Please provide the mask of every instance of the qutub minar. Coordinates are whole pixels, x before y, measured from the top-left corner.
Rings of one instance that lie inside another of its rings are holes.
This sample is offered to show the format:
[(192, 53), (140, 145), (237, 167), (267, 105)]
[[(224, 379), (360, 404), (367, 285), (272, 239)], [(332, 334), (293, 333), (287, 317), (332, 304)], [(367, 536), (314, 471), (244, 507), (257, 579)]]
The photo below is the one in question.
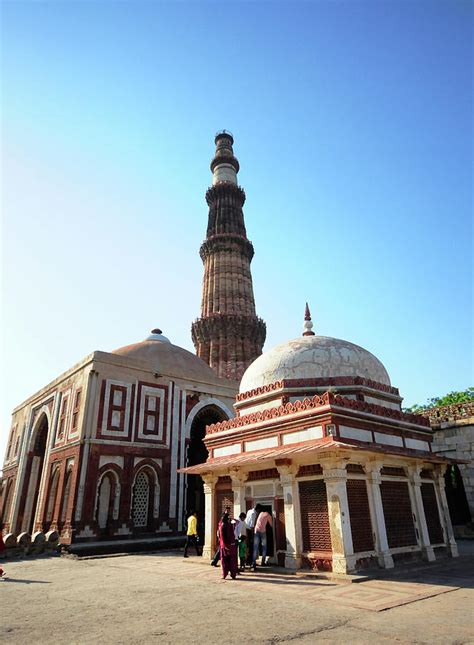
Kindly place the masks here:
[(206, 200), (209, 206), (209, 217), (206, 238), (199, 251), (204, 265), (204, 274), (201, 313), (201, 318), (192, 324), (192, 336), (197, 355), (210, 365), (220, 377), (239, 381), (247, 367), (261, 354), (266, 335), (266, 325), (256, 314), (250, 265), (254, 252), (253, 245), (247, 238), (242, 207), (245, 201), (245, 193), (237, 183), (239, 163), (233, 152), (233, 136), (224, 130), (215, 136), (216, 152), (211, 164), (213, 184), (206, 193)]
[(254, 249), (247, 237), (243, 216), (244, 192), (237, 184), (238, 162), (233, 153), (233, 136), (224, 130), (215, 137), (216, 152), (211, 164), (213, 181), (205, 196), (209, 207), (208, 233), (200, 251), (204, 266), (201, 316), (191, 327), (197, 355), (175, 345), (157, 327), (143, 340), (108, 352), (94, 351), (14, 409), (3, 471), (1, 505), (3, 534), (8, 549), (42, 549), (59, 541), (72, 550), (137, 548), (146, 543), (155, 547), (182, 544), (188, 512), (197, 510), (205, 555), (210, 556), (215, 545), (217, 522), (225, 506), (231, 506), (235, 517), (258, 504), (273, 515), (273, 528), (267, 527), (269, 561), (291, 568), (308, 567), (345, 573), (369, 566), (392, 567), (400, 559), (419, 557), (434, 561), (440, 554), (458, 555), (445, 494), (445, 467), (453, 462), (433, 452), (433, 434), (427, 418), (402, 412), (402, 398), (382, 363), (366, 349), (344, 340), (315, 334), (308, 305), (305, 312), (303, 334), (262, 354), (266, 325), (256, 314), (250, 266)]

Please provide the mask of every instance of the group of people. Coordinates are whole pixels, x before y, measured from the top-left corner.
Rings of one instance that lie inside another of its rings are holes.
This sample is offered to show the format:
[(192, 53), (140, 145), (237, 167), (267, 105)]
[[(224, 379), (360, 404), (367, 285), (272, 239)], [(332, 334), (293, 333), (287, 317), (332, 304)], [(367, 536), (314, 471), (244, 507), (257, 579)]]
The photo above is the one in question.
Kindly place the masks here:
[[(230, 574), (231, 578), (235, 579), (238, 573), (245, 571), (246, 566), (255, 571), (257, 567), (257, 561), (260, 545), (262, 552), (261, 566), (267, 566), (267, 543), (266, 530), (267, 526), (272, 526), (272, 518), (269, 512), (264, 511), (262, 505), (258, 504), (245, 513), (240, 513), (239, 518), (232, 518), (230, 507), (226, 507), (218, 525), (217, 535), (218, 545), (211, 565), (216, 567), (221, 560), (222, 576), (223, 580)], [(194, 511), (188, 518), (187, 536), (184, 553), (184, 557), (188, 557), (189, 546), (194, 546), (198, 556), (200, 553), (198, 544), (197, 515)]]
[(258, 504), (245, 513), (241, 513), (238, 519), (232, 519), (230, 507), (226, 507), (223, 516), (219, 522), (217, 534), (218, 540), (218, 546), (211, 565), (217, 566), (220, 557), (222, 570), (222, 578), (225, 579), (229, 573), (234, 580), (237, 573), (245, 571), (245, 566), (249, 565), (251, 570), (255, 571), (257, 567), (257, 561), (260, 545), (262, 550), (261, 566), (266, 566), (267, 545), (266, 526), (272, 526), (272, 518), (269, 512), (264, 511), (262, 505)]

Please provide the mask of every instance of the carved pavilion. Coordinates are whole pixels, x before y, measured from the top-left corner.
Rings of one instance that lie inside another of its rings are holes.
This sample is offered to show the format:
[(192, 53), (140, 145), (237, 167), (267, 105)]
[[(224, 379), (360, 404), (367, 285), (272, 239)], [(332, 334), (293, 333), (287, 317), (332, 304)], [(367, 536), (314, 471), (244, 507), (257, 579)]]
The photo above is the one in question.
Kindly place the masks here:
[(368, 351), (347, 341), (314, 335), (307, 307), (303, 336), (278, 346), (256, 359), (245, 372), (235, 404), (236, 418), (208, 426), (205, 443), (210, 455), (205, 463), (187, 468), (181, 472), (201, 475), (205, 483), (206, 513), (206, 535), (205, 554), (210, 555), (214, 548), (217, 520), (226, 505), (233, 505), (234, 516), (259, 503), (274, 514), (274, 527), (269, 532), (271, 561), (290, 568), (310, 567), (344, 574), (373, 564), (390, 569), (397, 560), (421, 556), (432, 561), (441, 553), (458, 556), (445, 494), (443, 472), (450, 461), (432, 452), (433, 433), (426, 418), (401, 412), (401, 398), (380, 361)]

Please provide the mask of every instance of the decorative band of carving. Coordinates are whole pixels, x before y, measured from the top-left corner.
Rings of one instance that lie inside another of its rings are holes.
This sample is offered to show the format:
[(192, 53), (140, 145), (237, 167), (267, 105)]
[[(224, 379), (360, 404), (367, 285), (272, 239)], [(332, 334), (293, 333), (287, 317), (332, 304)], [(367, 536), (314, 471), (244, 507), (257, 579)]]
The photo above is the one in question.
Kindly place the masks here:
[(221, 251), (234, 251), (236, 246), (237, 246), (240, 252), (247, 258), (249, 262), (252, 260), (254, 253), (254, 248), (252, 243), (246, 238), (237, 234), (227, 234), (216, 234), (204, 240), (200, 248), (200, 256), (203, 262), (208, 256)]
[(246, 197), (245, 192), (242, 187), (241, 187), (229, 182), (221, 182), (209, 187), (206, 193), (206, 201), (209, 206), (220, 197), (224, 195), (231, 195), (235, 197), (239, 205), (242, 206), (245, 202)]
[(212, 160), (210, 166), (211, 172), (214, 172), (214, 170), (218, 165), (226, 163), (232, 165), (237, 173), (239, 172), (240, 166), (237, 158), (228, 154), (221, 154), (217, 153), (215, 157)]
[(309, 379), (285, 379), (244, 392), (237, 395), (238, 402), (253, 398), (259, 395), (286, 388), (309, 387), (323, 387), (352, 386), (350, 385), (362, 386), (399, 396), (399, 389), (394, 387), (368, 379), (361, 377), (348, 377), (324, 377)]
[(320, 396), (317, 395), (276, 407), (237, 417), (236, 418), (207, 426), (206, 433), (210, 434), (244, 427), (251, 424), (274, 419), (292, 414), (297, 412), (313, 410), (328, 405), (346, 408), (376, 415), (383, 417), (407, 422), (421, 426), (429, 427), (429, 420), (419, 415), (405, 413), (378, 405), (346, 398), (328, 391)]
[(474, 401), (466, 401), (468, 402), (457, 403), (444, 406), (430, 408), (416, 413), (418, 415), (429, 419), (432, 425), (439, 424), (445, 422), (453, 421), (474, 416)]
[(194, 343), (211, 341), (215, 342), (220, 339), (224, 342), (227, 342), (229, 338), (250, 338), (262, 347), (264, 343), (266, 335), (266, 323), (259, 317), (217, 313), (205, 318), (197, 319), (192, 325), (192, 338)]

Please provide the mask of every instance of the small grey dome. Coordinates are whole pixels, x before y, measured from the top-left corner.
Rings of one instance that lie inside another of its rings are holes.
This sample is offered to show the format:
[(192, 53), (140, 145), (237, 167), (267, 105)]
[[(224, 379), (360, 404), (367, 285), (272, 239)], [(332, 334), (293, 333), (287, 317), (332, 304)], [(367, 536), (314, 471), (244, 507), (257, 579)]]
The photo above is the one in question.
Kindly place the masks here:
[(242, 378), (239, 391), (241, 393), (285, 379), (302, 379), (342, 377), (342, 376), (361, 377), (390, 386), (390, 378), (384, 366), (373, 354), (361, 347), (347, 341), (329, 337), (311, 335), (300, 337), (277, 346), (257, 358), (247, 369)]

